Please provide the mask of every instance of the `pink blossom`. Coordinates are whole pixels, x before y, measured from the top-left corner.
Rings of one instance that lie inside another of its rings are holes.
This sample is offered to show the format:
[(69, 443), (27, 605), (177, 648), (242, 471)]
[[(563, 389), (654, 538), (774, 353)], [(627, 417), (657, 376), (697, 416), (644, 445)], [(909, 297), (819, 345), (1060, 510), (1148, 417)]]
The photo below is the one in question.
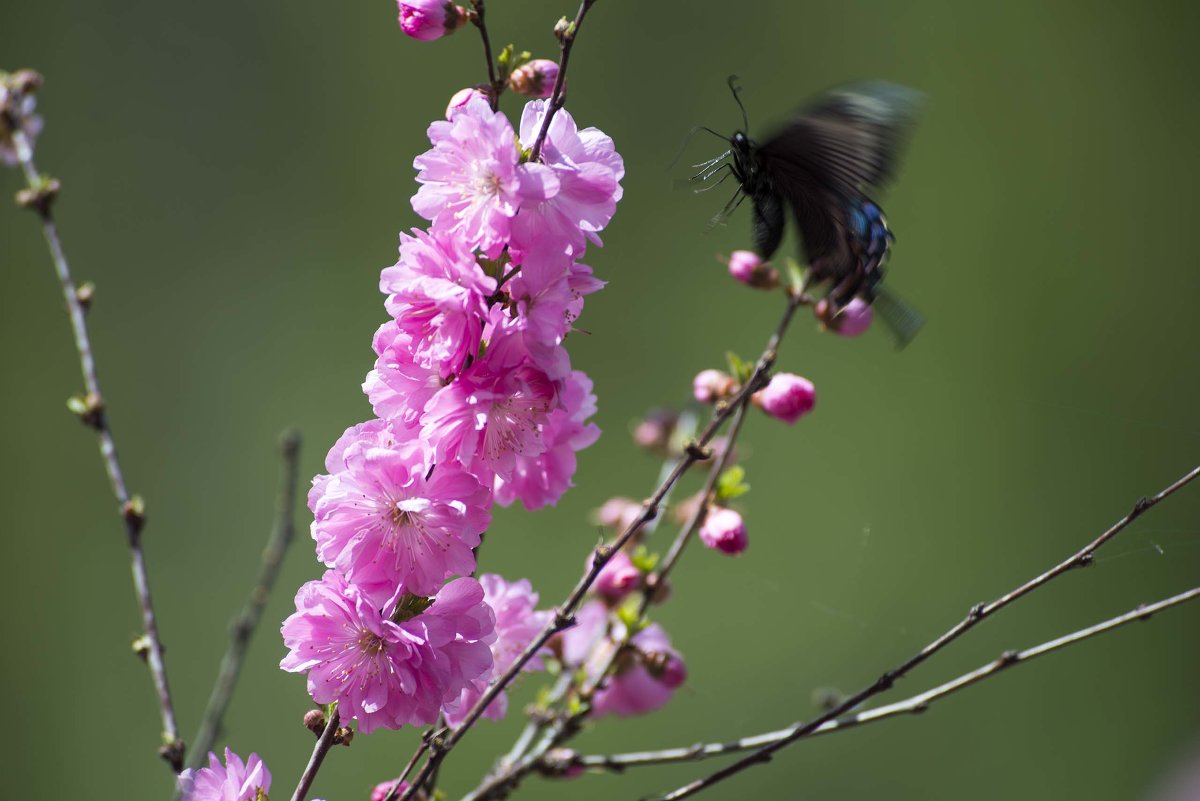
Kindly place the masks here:
[(285, 620), (282, 627), (284, 642), (291, 652), (279, 663), (286, 672), (307, 672), (308, 691), (318, 704), (337, 702), (344, 719), (357, 718), (359, 731), (366, 734), (379, 727), (398, 728), (406, 724), (427, 725), (436, 721), (442, 704), (459, 696), (465, 687), (478, 685), (491, 670), (492, 658), (488, 642), (494, 635), (494, 617), (476, 580), (464, 577), (450, 582), (439, 591), (428, 608), (414, 615), (409, 607), (397, 605), (410, 597), (396, 593), (380, 609), (357, 589), (331, 569), (319, 580), (303, 584), (296, 596), (296, 612)]
[(485, 102), (488, 102), (488, 97), (483, 88), (477, 87), (467, 87), (460, 90), (453, 95), (448, 103), (445, 115), (447, 120), (452, 119), (455, 113), (466, 106), (470, 102), (472, 98), (479, 97)]
[(601, 526), (609, 527), (622, 532), (630, 526), (641, 515), (644, 510), (641, 502), (625, 497), (614, 497), (604, 502), (601, 507), (594, 512), (594, 521)]
[(545, 165), (520, 164), (512, 126), (502, 114), (493, 111), (483, 97), (474, 97), (454, 113), (449, 121), (436, 121), (430, 124), (427, 134), (435, 147), (414, 159), (414, 167), (419, 170), (417, 179), (422, 185), (412, 200), (412, 206), (419, 215), (432, 222), (435, 232), (459, 232), (469, 248), (479, 248), (490, 258), (496, 258), (509, 239), (510, 221), (526, 197), (536, 202), (557, 192), (557, 179)]
[(408, 346), (416, 364), (437, 367), (441, 377), (446, 378), (459, 371), (467, 359), (478, 351), (488, 306), (486, 298), (495, 290), (496, 280), (485, 275), (474, 255), (456, 234), (435, 232), (430, 234), (414, 229), (415, 236), (400, 235), (400, 259), (396, 265), (381, 270), (380, 290), (388, 296), (384, 307), (396, 319), (399, 331), (409, 336)]
[(732, 394), (737, 389), (737, 383), (733, 377), (719, 370), (713, 369), (706, 369), (699, 372), (693, 379), (693, 396), (697, 402), (711, 404)]
[(412, 440), (389, 447), (377, 447), (368, 442), (351, 443), (341, 454), (342, 468), (316, 480), (309, 501), (315, 518), (312, 527), (319, 560), (339, 571), (378, 607), (401, 586), (406, 593), (431, 596), (449, 575), (470, 573), (476, 567), (473, 552), (491, 519), (489, 490), (451, 461), (432, 468), (422, 443)]
[(252, 753), (245, 762), (227, 747), (224, 752), (225, 762), (224, 767), (214, 753), (209, 753), (209, 766), (205, 768), (184, 770), (178, 777), (178, 785), (182, 801), (259, 801), (265, 799), (271, 784), (271, 774), (256, 753)]
[(547, 282), (538, 283), (527, 280), (520, 273), (506, 284), (505, 291), (516, 302), (518, 314), (514, 322), (514, 327), (524, 332), (528, 342), (548, 347), (561, 344), (582, 312), (584, 297), (603, 288), (606, 283), (594, 277), (589, 266), (574, 262), (567, 270)]
[(631, 644), (638, 657), (619, 667), (617, 672), (596, 694), (593, 701), (593, 712), (596, 718), (611, 713), (622, 717), (644, 714), (657, 710), (666, 704), (686, 678), (686, 668), (680, 655), (671, 648), (670, 640), (661, 626), (652, 623), (632, 638)]
[(869, 328), (873, 319), (873, 311), (871, 305), (861, 297), (855, 296), (830, 319), (834, 309), (832, 305), (827, 299), (823, 299), (814, 306), (814, 315), (836, 333), (843, 336), (854, 337), (862, 334)]
[(534, 364), (519, 337), (508, 335), (492, 339), (483, 358), (478, 360), (454, 381), (439, 391), (426, 405), (421, 438), (435, 446), (438, 465), (456, 460), (486, 484), (496, 475), (512, 478), (519, 457), (529, 459), (539, 456), (547, 451), (543, 430), (557, 404), (557, 389), (553, 381)]
[[(492, 679), (508, 670), (549, 621), (553, 612), (536, 610), (538, 596), (527, 579), (523, 579), (509, 583), (497, 574), (483, 574), (479, 580), (485, 595), (485, 601), (492, 609), (496, 617), (495, 627), (496, 637), (490, 644), (493, 661)], [(457, 700), (445, 708), (447, 722), (452, 726), (458, 726), (482, 695), (482, 688), (470, 687), (465, 689)], [(507, 712), (507, 696), (502, 691), (488, 706), (483, 713), (484, 717), (494, 720), (502, 719)], [(543, 665), (540, 655), (535, 655), (521, 669), (526, 672), (541, 670)]]
[(467, 22), (466, 11), (449, 0), (398, 0), (400, 27), (405, 34), (421, 41), (433, 41), (453, 32)]
[[(542, 162), (552, 170), (557, 182), (557, 192), (549, 192), (540, 200), (528, 199), (512, 223), (512, 249), (526, 279), (539, 288), (557, 278), (571, 262), (583, 254), (587, 238), (601, 245), (597, 233), (608, 224), (622, 195), (620, 181), (624, 174), (623, 160), (616, 152), (611, 138), (594, 128), (579, 130), (569, 112), (561, 109), (553, 118), (541, 152)], [(536, 100), (527, 104), (522, 114), (520, 135), (522, 147), (531, 148), (536, 141), (546, 112), (546, 101)]]
[(559, 69), (557, 62), (546, 59), (534, 59), (513, 71), (509, 78), (509, 87), (516, 93), (536, 98), (547, 98), (551, 96), (558, 75)]
[(560, 639), (562, 659), (565, 665), (574, 668), (584, 667), (589, 658), (595, 652), (607, 633), (609, 612), (605, 604), (597, 599), (583, 604), (575, 613), (575, 625), (558, 635)]
[(709, 511), (699, 532), (700, 539), (708, 547), (729, 555), (736, 555), (744, 551), (748, 544), (747, 531), (741, 515), (732, 509), (716, 507)]
[(789, 424), (793, 424), (801, 417), (811, 411), (815, 403), (815, 387), (809, 380), (797, 375), (786, 373), (780, 373), (773, 376), (767, 386), (752, 396), (753, 403), (769, 415)]
[[(599, 572), (592, 587), (593, 591), (611, 601), (618, 601), (639, 587), (642, 581), (642, 573), (634, 564), (624, 549), (616, 552)], [(586, 564), (590, 565), (592, 559), (590, 555)], [(642, 511), (639, 505), (638, 512)]]
[[(370, 801), (383, 801), (388, 798), (397, 782), (397, 779), (390, 779), (376, 785), (372, 790), (370, 797)], [(408, 783), (404, 781), (400, 781), (399, 786), (396, 790), (395, 798), (399, 798), (408, 788)]]
[(745, 250), (738, 250), (731, 254), (728, 261), (728, 267), (730, 275), (740, 282), (757, 288), (772, 289), (778, 286), (779, 278), (778, 272), (764, 261), (756, 252)]
[(586, 422), (598, 411), (591, 379), (582, 371), (574, 371), (566, 378), (559, 396), (559, 407), (550, 412), (542, 426), (541, 436), (542, 450), (538, 453), (516, 453), (511, 470), (506, 474), (498, 474), (495, 489), (495, 501), (505, 507), (519, 499), (527, 510), (533, 510), (555, 504), (573, 483), (572, 479), (577, 466), (576, 453), (594, 443), (600, 434), (600, 429), (593, 423)]
[(378, 356), (374, 368), (367, 376), (362, 386), (376, 414), (409, 429), (419, 428), (420, 416), (425, 405), (444, 384), (437, 368), (418, 364), (414, 360), (411, 336), (400, 329), (396, 321), (392, 320), (382, 326), (375, 335), (373, 344)]

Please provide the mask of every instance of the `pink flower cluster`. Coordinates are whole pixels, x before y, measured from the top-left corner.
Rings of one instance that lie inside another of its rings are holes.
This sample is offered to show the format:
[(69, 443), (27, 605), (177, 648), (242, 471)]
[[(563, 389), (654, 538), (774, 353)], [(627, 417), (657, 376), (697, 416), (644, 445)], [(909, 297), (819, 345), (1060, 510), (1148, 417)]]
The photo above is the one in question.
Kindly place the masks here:
[(271, 785), (271, 774), (257, 754), (252, 753), (245, 762), (236, 754), (226, 747), (224, 767), (215, 754), (209, 752), (209, 767), (197, 769), (187, 769), (181, 772), (177, 782), (181, 801), (265, 801)]
[[(421, 186), (411, 202), (430, 227), (400, 235), (399, 260), (380, 274), (388, 320), (373, 337), (376, 360), (362, 387), (378, 417), (347, 429), (325, 458), (326, 473), (315, 478), (308, 498), (317, 555), (330, 571), (299, 589), (295, 612), (283, 623), (284, 670), (306, 673), (309, 692), (317, 703), (338, 703), (343, 720), (357, 719), (359, 731), (433, 723), (442, 712), (452, 723), (461, 720), (495, 676), (509, 668), (547, 620), (529, 583), (487, 575), (475, 581), (475, 550), (491, 520), (491, 507), (520, 501), (528, 510), (554, 504), (572, 484), (577, 452), (597, 440), (596, 399), (589, 377), (572, 368), (564, 343), (588, 295), (604, 286), (579, 259), (612, 217), (621, 194), (622, 161), (609, 138), (593, 128), (579, 130), (566, 110), (555, 114), (536, 160), (532, 152), (548, 108), (540, 99), (526, 105), (519, 133), (476, 91), (452, 102), (446, 119), (429, 125), (431, 149), (414, 160)], [(460, 23), (452, 2), (400, 3), (401, 22), (432, 35)], [(505, 711), (502, 694), (486, 711), (495, 718)]]

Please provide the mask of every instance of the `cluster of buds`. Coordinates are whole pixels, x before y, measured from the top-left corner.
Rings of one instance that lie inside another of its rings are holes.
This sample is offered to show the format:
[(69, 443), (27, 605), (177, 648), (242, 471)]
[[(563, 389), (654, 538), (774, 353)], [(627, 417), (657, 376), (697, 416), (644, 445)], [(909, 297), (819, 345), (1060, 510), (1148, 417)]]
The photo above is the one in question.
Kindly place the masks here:
[(7, 166), (16, 166), (20, 161), (15, 133), (22, 133), (30, 146), (42, 129), (42, 119), (34, 113), (36, 105), (36, 93), (44, 79), (35, 70), (23, 69), (10, 73), (0, 71), (0, 161)]

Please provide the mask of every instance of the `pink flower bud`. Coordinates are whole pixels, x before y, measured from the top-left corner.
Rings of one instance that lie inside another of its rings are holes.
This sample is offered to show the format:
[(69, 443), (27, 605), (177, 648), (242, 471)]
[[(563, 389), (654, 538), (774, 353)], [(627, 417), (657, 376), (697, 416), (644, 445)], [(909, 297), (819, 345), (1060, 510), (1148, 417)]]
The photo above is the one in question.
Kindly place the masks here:
[(467, 87), (461, 89), (452, 96), (447, 106), (445, 116), (447, 120), (451, 120), (456, 112), (466, 106), (474, 97), (479, 97), (487, 101), (489, 96), (478, 87)]
[(671, 437), (678, 422), (679, 415), (676, 411), (669, 409), (652, 409), (646, 416), (644, 420), (639, 421), (633, 432), (633, 439), (637, 445), (652, 451), (665, 451), (670, 443)]
[(823, 299), (814, 306), (814, 314), (825, 326), (839, 335), (853, 337), (864, 333), (869, 327), (873, 319), (873, 313), (871, 305), (865, 300), (859, 297), (855, 297), (835, 315), (831, 304), (827, 299)]
[(681, 658), (676, 654), (670, 653), (664, 663), (658, 678), (664, 685), (672, 689), (678, 688), (686, 681), (687, 675), (687, 669), (685, 664)]
[(467, 12), (449, 0), (398, 0), (400, 27), (405, 34), (420, 41), (431, 41), (452, 33), (466, 23), (468, 19)]
[(778, 286), (779, 276), (776, 270), (764, 262), (758, 254), (752, 251), (744, 250), (733, 251), (729, 258), (728, 265), (730, 275), (740, 282), (757, 288), (772, 289)]
[[(370, 801), (382, 801), (387, 798), (396, 782), (396, 779), (390, 779), (376, 785), (371, 791)], [(408, 788), (407, 782), (400, 781), (396, 796), (398, 799)]]
[(595, 592), (611, 601), (618, 601), (640, 586), (642, 579), (642, 573), (634, 564), (626, 552), (622, 550), (616, 552), (598, 574), (593, 586)]
[(624, 531), (640, 515), (643, 509), (640, 503), (632, 499), (624, 497), (615, 497), (608, 500), (594, 513), (593, 518), (599, 525)]
[(701, 403), (713, 403), (730, 395), (735, 391), (737, 384), (733, 377), (721, 371), (713, 369), (706, 369), (697, 374), (693, 381), (693, 393), (696, 400)]
[(729, 555), (736, 555), (744, 551), (748, 544), (747, 532), (743, 519), (739, 513), (731, 509), (717, 507), (710, 510), (699, 532), (700, 539), (708, 547)]
[(811, 411), (815, 403), (815, 389), (813, 383), (802, 377), (787, 373), (780, 373), (773, 376), (767, 386), (752, 396), (753, 403), (769, 415), (790, 424), (794, 424), (799, 418)]
[(510, 88), (516, 93), (535, 98), (547, 98), (551, 96), (559, 71), (558, 63), (548, 59), (534, 59), (513, 71), (508, 82)]

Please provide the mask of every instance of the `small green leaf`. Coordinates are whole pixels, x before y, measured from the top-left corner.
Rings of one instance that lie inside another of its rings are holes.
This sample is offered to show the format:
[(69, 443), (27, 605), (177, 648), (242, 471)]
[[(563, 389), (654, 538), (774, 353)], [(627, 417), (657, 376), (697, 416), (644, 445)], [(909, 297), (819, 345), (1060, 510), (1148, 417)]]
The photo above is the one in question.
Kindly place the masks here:
[(752, 376), (754, 369), (753, 364), (747, 362), (740, 358), (736, 353), (729, 351), (726, 355), (730, 370), (739, 383), (744, 384)]
[(716, 493), (718, 501), (726, 501), (744, 495), (751, 487), (745, 483), (746, 470), (740, 465), (735, 465), (722, 472), (717, 482)]
[(804, 271), (800, 264), (792, 257), (788, 257), (786, 261), (786, 267), (789, 279), (790, 288), (794, 291), (799, 292), (804, 283)]
[(405, 594), (399, 600), (392, 615), (392, 621), (396, 623), (402, 623), (419, 615), (433, 605), (434, 599), (418, 595)]
[(639, 544), (635, 549), (630, 557), (633, 564), (637, 569), (643, 573), (649, 573), (654, 570), (659, 561), (659, 554), (650, 552), (644, 544)]
[(497, 58), (498, 70), (498, 80), (502, 81), (506, 81), (515, 67), (513, 63), (514, 55), (514, 45), (510, 43), (504, 47)]
[(76, 415), (82, 416), (88, 412), (88, 407), (85, 399), (81, 396), (76, 395), (68, 398), (66, 403), (69, 410)]

